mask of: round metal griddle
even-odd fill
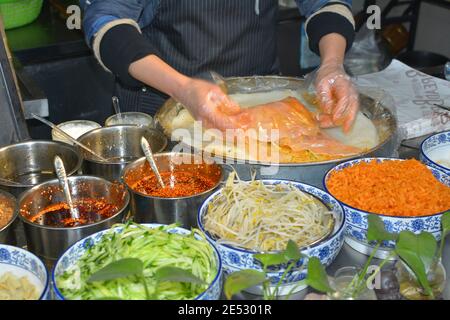
[[[392,157],[398,146],[397,120],[391,106],[387,105],[386,95],[380,91],[374,93],[373,89],[365,89],[372,92],[371,96],[377,96],[376,100],[365,94],[360,93],[360,109],[376,126],[380,139],[379,145],[363,153],[354,156],[332,160],[316,162],[286,163],[273,164],[260,161],[248,161],[226,158],[226,163],[231,165],[237,172],[241,179],[250,179],[253,173],[257,179],[269,179],[274,178],[292,180],[307,183],[322,188],[322,181],[326,172],[337,164],[341,162],[360,157]],[[299,78],[272,76],[258,76],[254,77],[243,77],[226,79],[229,94],[266,92],[277,90],[306,90],[304,80]],[[184,108],[181,104],[172,99],[168,99],[155,116],[156,123],[169,138],[173,132],[172,121]],[[224,156],[216,155],[216,160],[224,162]]]

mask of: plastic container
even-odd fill
[[[6,30],[15,28],[23,26],[28,24],[34,21],[39,15],[41,11],[43,3],[43,0],[0,0],[0,14],[3,19],[4,26]]]

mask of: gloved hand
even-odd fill
[[[235,115],[239,114],[241,110],[239,106],[230,99],[222,90],[219,86],[203,80],[190,78],[183,86],[175,98],[179,102],[183,104],[197,121],[202,121],[205,128],[216,128],[220,130],[224,130],[234,128],[236,127],[235,119]]]
[[[348,132],[352,126],[359,109],[359,100],[358,93],[350,78],[346,73],[341,63],[337,61],[324,62],[317,71],[314,83],[316,89],[316,93],[319,100],[320,112],[318,119],[321,127],[325,128],[338,126],[342,126],[344,132]]]

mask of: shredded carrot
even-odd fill
[[[362,162],[338,171],[333,171],[325,184],[332,195],[342,202],[352,207],[373,213],[395,216],[423,216],[437,214],[450,209],[450,188],[436,179],[428,168],[417,160],[412,159],[403,161],[388,161],[378,162],[374,160],[367,162]]]

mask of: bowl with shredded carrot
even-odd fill
[[[404,160],[392,158],[362,158],[341,163],[329,171],[324,178],[324,184],[325,190],[335,197],[343,206],[346,213],[346,240],[349,245],[361,252],[366,253],[370,252],[366,236],[368,225],[367,219],[369,215],[375,214],[381,217],[388,231],[397,233],[404,230],[408,230],[417,233],[425,231],[430,232],[439,240],[441,233],[441,215],[450,208],[450,176],[435,168],[426,165],[414,159]],[[394,246],[394,242],[384,242],[381,249],[389,251]]]

